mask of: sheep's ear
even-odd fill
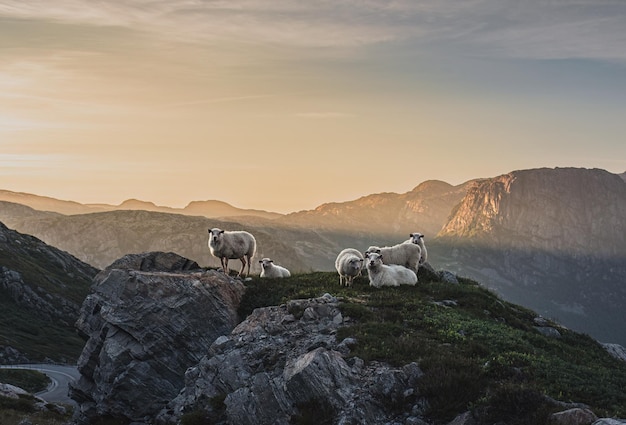
[[[264,260],[259,260],[259,263],[262,263],[263,261]]]
[[[222,230],[218,233],[222,234],[226,231]]]
[[[423,239],[424,237],[424,235],[421,235],[418,237]]]
[[[415,233],[410,233],[409,237],[412,238],[413,238],[414,234]]]

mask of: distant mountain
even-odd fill
[[[238,230],[244,228],[252,232],[257,240],[257,251],[256,260],[266,256],[275,259],[277,263],[296,271],[311,271],[317,262],[306,259],[307,252],[314,252],[317,256],[334,257],[336,248],[328,248],[333,244],[311,231],[304,229],[288,229],[274,228],[271,220],[255,218],[256,225],[246,225],[233,221],[138,210],[125,210],[66,216],[60,214],[37,211],[25,206],[0,201],[0,220],[19,231],[37,236],[49,244],[65,250],[80,259],[99,268],[104,268],[119,258],[127,254],[155,251],[174,252],[193,260],[202,266],[219,267],[219,261],[210,255],[208,244],[208,228],[217,227],[227,230]],[[235,259],[228,265],[233,269],[239,270],[241,263]],[[260,272],[259,263],[254,263],[252,269]]]
[[[83,204],[72,201],[68,201],[25,193],[0,190],[0,201],[4,201],[28,206],[37,210],[55,212],[66,215],[86,214],[100,212],[127,210],[140,210],[175,214],[194,215],[199,215],[211,218],[220,217],[251,216],[272,219],[282,216],[282,214],[262,210],[248,209],[241,209],[220,201],[193,201],[184,208],[175,208],[160,206],[150,202],[133,199],[126,200],[119,205],[97,204]]]
[[[43,361],[48,358],[56,361],[71,362],[76,361],[84,343],[76,334],[74,327],[82,302],[89,292],[92,279],[98,270],[63,251],[47,245],[37,238],[8,229],[4,224],[0,223],[0,312],[0,363],[8,363],[18,361]]]
[[[479,279],[511,301],[525,305],[606,342],[617,342],[626,345],[626,270],[626,183],[617,175],[599,169],[558,168],[516,171],[502,176],[475,182],[440,233],[433,248],[445,266],[475,279]]]
[[[426,235],[426,239],[433,238],[442,229],[453,207],[461,201],[472,182],[454,186],[441,181],[431,180],[422,183],[409,192],[403,194],[389,193],[372,194],[353,201],[324,204],[313,210],[288,214],[278,219],[276,223],[307,227],[314,227],[321,230],[363,233],[382,238],[388,243],[399,242],[408,238],[410,233],[418,231]]]

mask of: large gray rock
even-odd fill
[[[236,311],[244,291],[242,283],[217,272],[185,271],[190,261],[174,254],[147,253],[142,256],[130,256],[117,262],[97,275],[94,280],[93,293],[84,300],[76,327],[88,340],[78,362],[81,379],[70,388],[70,395],[80,405],[74,421],[86,423],[95,416],[109,416],[137,422],[147,422],[171,400],[183,387],[185,369],[198,363],[218,336],[229,333],[238,322]],[[143,263],[142,271],[129,269]],[[146,264],[159,271],[150,271]]]
[[[228,335],[216,339],[207,356],[196,366],[189,369],[185,377],[185,387],[180,393],[156,419],[159,424],[178,424],[184,415],[199,415],[208,423],[235,424],[290,424],[299,417],[315,418],[331,423],[384,423],[402,416],[401,422],[407,419],[389,406],[409,406],[403,411],[409,411],[419,398],[417,383],[422,372],[414,362],[399,369],[373,362],[367,365],[360,359],[350,356],[350,348],[356,341],[337,341],[335,335],[338,328],[345,323],[335,298],[327,294],[323,297],[307,300],[293,300],[284,305],[257,309]]]

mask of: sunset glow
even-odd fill
[[[239,207],[289,212],[384,191],[407,192],[424,180],[439,179],[454,184],[526,168],[564,166],[602,168],[615,173],[626,172],[626,3],[606,0],[570,2],[453,1],[367,1],[301,2],[256,0],[210,1],[150,1],[21,0],[0,2],[0,188],[89,203],[118,203],[133,197],[177,208],[195,200],[219,199]]]

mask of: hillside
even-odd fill
[[[0,363],[32,361],[42,361],[48,358],[62,362],[75,362],[82,348],[82,342],[76,334],[74,327],[80,307],[90,288],[91,280],[98,271],[67,253],[45,244],[37,238],[8,229],[4,224],[0,223],[0,309],[3,313],[0,317]]]
[[[473,281],[461,278],[459,283],[443,283],[438,274],[422,269],[418,286],[377,289],[369,286],[366,277],[357,278],[352,287],[338,286],[335,272],[298,274],[286,279],[254,279],[244,284],[213,271],[173,269],[155,260],[154,268],[146,268],[139,255],[100,273],[94,284],[94,295],[84,303],[77,326],[89,337],[79,365],[83,378],[71,388],[72,398],[81,404],[81,419],[93,423],[123,424],[133,422],[163,425],[204,423],[249,425],[359,423],[447,424],[460,413],[474,419],[473,425],[547,425],[551,414],[577,408],[579,414],[616,417],[626,415],[626,363],[613,357],[595,340],[564,328],[520,306],[505,302]],[[239,321],[232,324],[233,308],[238,310]],[[128,267],[130,263],[141,264],[141,269]],[[188,264],[180,257],[175,264]],[[211,306],[200,310],[197,304]]]
[[[564,168],[516,171],[508,174],[476,183],[458,206],[437,239],[438,252],[443,265],[480,280],[503,295],[506,299],[528,306],[573,328],[587,332],[604,341],[626,344],[626,331],[622,325],[626,319],[626,284],[626,184],[618,176],[605,171]]]
[[[372,194],[352,201],[324,204],[313,210],[288,214],[276,220],[277,223],[315,228],[327,232],[341,232],[357,234],[365,234],[388,240],[404,240],[411,233],[418,230],[429,238],[433,238],[445,224],[451,211],[463,198],[472,182],[454,186],[444,182],[432,180],[424,182],[405,194],[387,193]]]
[[[0,219],[19,231],[37,236],[48,244],[65,250],[85,262],[102,269],[126,254],[152,251],[172,251],[191,259],[203,266],[218,267],[220,262],[212,256],[208,249],[208,229],[218,227],[228,230],[236,230],[245,226],[241,223],[195,216],[188,216],[137,210],[127,210],[75,215],[70,216],[48,213],[40,213],[27,207],[0,202]],[[310,249],[320,253],[328,251],[330,243],[310,230],[300,229],[295,233],[288,230],[274,229],[270,221],[258,219],[269,225],[247,226],[257,238],[257,258],[270,257],[294,270],[309,270],[313,267],[306,257]],[[254,262],[252,270],[259,274],[261,266]],[[238,270],[240,263],[235,260],[229,264]],[[328,256],[334,255],[329,251]]]

